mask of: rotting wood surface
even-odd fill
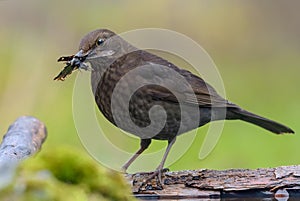
[[[248,197],[273,198],[275,201],[278,198],[288,198],[281,200],[286,200],[290,197],[300,197],[300,165],[295,165],[293,166],[284,166],[273,168],[263,168],[251,170],[247,169],[212,170],[205,169],[180,171],[174,172],[167,172],[163,174],[164,189],[159,188],[161,187],[155,185],[156,183],[155,179],[149,182],[139,190],[140,186],[149,174],[145,173],[133,174],[126,175],[127,179],[131,184],[133,193],[140,199],[156,199],[179,200],[183,199],[188,200],[203,198],[211,199],[230,198],[243,198]]]

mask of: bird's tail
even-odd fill
[[[233,119],[238,119],[254,124],[270,131],[276,134],[290,133],[294,133],[294,131],[288,127],[272,120],[270,120],[252,113],[245,110],[238,108],[234,108],[236,109],[230,110],[230,113],[235,114],[229,116],[233,116],[237,117]]]

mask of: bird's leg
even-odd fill
[[[163,157],[162,160],[159,165],[156,169],[149,177],[145,182],[143,182],[141,186],[140,185],[140,189],[142,187],[155,177],[157,176],[158,178],[159,185],[163,186],[162,185],[162,178],[161,178],[162,176],[163,168],[168,155],[171,149],[171,148],[175,142],[176,141],[176,137],[174,138],[173,139],[168,141],[168,145]]]
[[[128,168],[140,154],[148,148],[151,143],[151,139],[141,139],[140,145],[140,149],[127,161],[122,167],[122,169],[125,173],[126,172]]]

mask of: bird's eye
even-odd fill
[[[104,43],[104,39],[101,38],[97,40],[96,45],[98,45],[98,46],[103,44]]]

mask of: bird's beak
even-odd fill
[[[82,49],[74,55],[70,56],[59,57],[58,62],[63,61],[65,61],[66,65],[62,71],[53,79],[56,80],[64,80],[67,75],[71,74],[74,70],[79,69],[89,70],[89,68],[87,64],[85,63],[84,62],[86,58],[88,55],[88,53],[84,53]]]
[[[85,67],[85,65],[83,63],[88,55],[87,53],[83,53],[83,50],[81,50],[75,54],[73,58],[69,61],[69,64],[72,66],[74,66],[74,69],[80,68],[84,69]]]

